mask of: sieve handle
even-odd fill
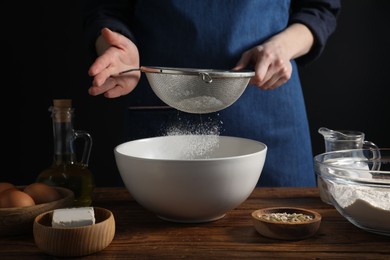
[[[146,67],[142,66],[139,68],[134,68],[126,70],[120,72],[119,75],[129,73],[135,71],[148,72],[157,73],[163,71],[160,69],[150,67]]]
[[[141,68],[133,68],[131,69],[130,69],[123,71],[120,72],[119,75],[129,73],[135,71],[141,71]]]
[[[142,66],[139,68],[134,68],[123,71],[122,71],[118,74],[120,75],[128,73],[135,71],[139,71],[148,73],[155,73],[164,72],[162,71],[164,70],[155,68],[147,67],[142,67]],[[212,78],[209,74],[210,73],[202,72],[197,73],[201,76],[202,80],[206,83],[212,83],[213,79]]]

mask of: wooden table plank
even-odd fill
[[[364,231],[356,227],[343,218],[333,207],[321,202],[317,188],[256,188],[252,195],[239,207],[228,212],[225,217],[213,222],[197,224],[186,224],[169,222],[160,219],[152,213],[147,211],[132,199],[125,188],[96,188],[93,205],[106,208],[112,211],[116,221],[116,233],[113,241],[105,250],[83,258],[107,258],[146,259],[150,258],[169,259],[186,258],[205,259],[255,258],[336,259],[390,259],[390,237],[378,235]],[[319,212],[323,218],[319,231],[312,237],[304,240],[292,241],[275,240],[263,237],[256,232],[252,224],[250,216],[251,212],[259,208],[271,206],[290,206],[308,208]],[[31,235],[12,237],[0,238],[0,259],[20,258],[24,256],[30,259],[38,259],[46,257],[35,245]]]

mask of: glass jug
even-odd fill
[[[88,167],[88,162],[91,150],[92,140],[90,134],[84,131],[74,129],[73,124],[74,111],[71,100],[67,99],[54,99],[53,106],[49,108],[51,112],[53,127],[54,146],[53,161],[50,167],[42,171],[38,176],[36,182],[43,182],[54,186],[58,186],[70,189],[74,192],[74,206],[87,206],[91,205],[94,186],[94,177]],[[74,142],[81,137],[84,141],[84,148],[81,160],[77,160]]]
[[[357,149],[373,149],[377,150],[378,148],[373,142],[364,140],[365,138],[365,134],[359,131],[343,130],[332,130],[324,127],[320,127],[318,132],[323,135],[325,142],[325,148],[326,152],[334,151],[338,150]]]
[[[360,149],[369,149],[378,150],[378,146],[374,143],[370,141],[365,141],[365,134],[359,131],[345,130],[332,130],[325,127],[321,127],[317,130],[324,137],[325,145],[325,152],[337,151],[337,150]],[[320,193],[320,197],[322,201],[328,204],[332,204],[328,194],[326,184],[322,181],[320,177],[317,177],[317,184],[319,188]]]

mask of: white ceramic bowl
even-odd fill
[[[126,187],[135,200],[145,208],[154,213],[163,219],[175,222],[196,223],[212,221],[222,218],[228,211],[237,207],[248,198],[256,186],[261,174],[266,157],[267,147],[264,143],[248,139],[224,136],[204,135],[176,135],[172,136],[164,136],[131,141],[118,145],[114,150],[117,166]]]
[[[327,194],[335,208],[349,221],[356,226],[364,230],[371,232],[390,236],[390,149],[381,148],[383,149],[364,149],[344,150],[325,153],[314,156],[314,161],[316,174],[321,177],[326,187]]]

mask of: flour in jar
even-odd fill
[[[369,187],[353,187],[346,185],[336,184],[329,187],[333,197],[346,214],[352,216],[356,224],[373,229],[375,229],[390,232],[390,193],[388,189],[384,189]]]

